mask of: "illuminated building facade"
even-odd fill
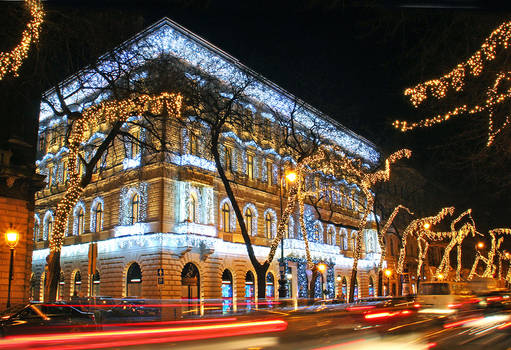
[[[257,297],[256,274],[250,262],[233,209],[217,174],[214,162],[210,160],[202,134],[170,120],[165,133],[172,148],[166,157],[150,157],[138,143],[116,140],[113,149],[103,157],[83,195],[70,215],[61,257],[62,271],[58,297],[65,299],[78,296],[140,297],[158,299],[177,299],[181,298],[251,300]],[[277,123],[273,122],[271,110],[286,114],[292,107],[294,97],[243,66],[236,60],[168,19],[163,19],[126,43],[121,49],[127,51],[144,50],[145,56],[170,55],[202,69],[222,80],[232,75],[243,74],[257,77],[254,84],[244,91],[247,101],[244,107],[259,122],[250,138],[235,130],[222,134],[221,157],[226,171],[236,177],[235,194],[242,210],[258,259],[264,262],[276,231],[281,210],[280,198],[286,194],[286,186],[281,187],[282,166],[287,160],[275,150]],[[52,234],[55,208],[65,189],[67,177],[67,151],[61,131],[67,119],[58,117],[42,103],[40,117],[38,171],[47,176],[47,187],[37,193],[35,215],[32,296],[35,300],[42,299],[48,242]],[[326,262],[328,267],[316,284],[317,296],[321,296],[321,282],[329,297],[348,293],[352,262],[355,228],[361,213],[358,187],[345,182],[343,195],[331,199],[339,209],[335,214],[340,226],[328,225],[317,220],[312,208],[308,207],[305,212],[312,260]],[[313,120],[333,126],[333,131],[325,137],[372,166],[378,163],[379,155],[374,145],[309,106],[305,106],[297,116],[301,125],[307,128]],[[307,297],[309,273],[306,269],[305,247],[300,231],[296,213],[289,221],[288,234],[284,242],[284,257],[288,264],[288,289],[291,297]],[[376,295],[377,273],[376,268],[380,257],[375,229],[367,229],[364,236],[364,250],[360,261],[357,291],[359,296]],[[276,297],[279,275],[278,260],[274,259],[267,273],[267,297]],[[78,91],[65,102],[84,107],[82,102],[92,91]],[[101,127],[89,138],[90,145],[104,137]],[[144,140],[144,128],[128,130]],[[220,61],[223,69],[207,71]],[[74,77],[65,83],[72,87]],[[48,99],[55,98],[50,90]],[[96,257],[97,264],[89,264]]]

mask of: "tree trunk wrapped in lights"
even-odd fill
[[[448,215],[452,215],[454,211],[454,207],[447,207],[442,209],[434,216],[427,217],[413,220],[406,228],[402,236],[401,246],[396,273],[399,275],[403,273],[404,260],[406,253],[407,238],[410,237],[416,236],[419,244],[419,260],[417,276],[420,276],[420,267],[422,266],[422,262],[426,257],[428,245],[425,239],[426,238],[434,239],[434,232],[429,229],[434,225],[437,224]],[[422,244],[426,244],[426,248],[422,248]]]
[[[160,115],[165,113],[169,116],[180,117],[182,99],[180,95],[165,93],[156,96],[144,95],[120,101],[106,101],[86,109],[73,119],[69,139],[69,159],[68,163],[69,183],[63,198],[58,203],[55,215],[54,229],[49,241],[48,273],[45,286],[45,301],[55,301],[57,287],[60,274],[60,254],[66,229],[69,214],[78,201],[85,188],[90,182],[93,170],[99,160],[109,145],[119,133],[123,122],[133,115],[147,114]],[[102,143],[89,163],[86,164],[86,170],[83,178],[77,168],[77,164],[81,163],[80,148],[85,139],[87,133],[96,130],[101,123],[107,123],[113,125],[108,135]]]
[[[26,28],[22,33],[22,37],[19,44],[14,49],[9,52],[0,52],[0,81],[8,74],[11,74],[17,77],[17,73],[25,59],[27,58],[31,45],[38,41],[44,17],[44,13],[41,1],[37,0],[25,0],[25,3],[30,12],[31,20],[27,23]]]
[[[481,252],[477,251],[477,255],[475,260],[472,266],[468,279],[471,280],[476,276],[487,278],[493,278],[496,270],[496,266],[494,262],[495,256],[502,243],[503,243],[504,237],[499,237],[497,240],[497,235],[511,235],[511,229],[507,228],[499,228],[497,229],[493,229],[489,231],[491,238],[491,247],[488,253],[487,257],[483,256]],[[481,261],[486,264],[485,270],[482,275],[478,275],[476,271],[478,264]]]

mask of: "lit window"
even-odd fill
[[[229,233],[230,231],[231,233],[230,218],[230,208],[228,204],[226,203],[224,203],[222,207],[222,216],[224,228],[224,231]]]
[[[267,175],[268,183],[270,186],[273,182],[273,166],[272,162],[267,161]]]
[[[139,200],[139,196],[138,194],[134,194],[131,200],[131,209],[130,224],[132,225],[138,222],[139,220],[139,204],[140,206]]]
[[[329,244],[333,244],[333,233],[332,229],[329,229],[327,232],[327,242],[325,243]]]
[[[253,215],[251,210],[249,209],[251,208],[247,208],[245,212],[245,222],[248,235],[253,235]]]
[[[247,158],[247,175],[250,180],[254,180],[254,160],[253,155],[248,155]]]
[[[131,133],[132,138],[130,140],[130,156],[132,159],[137,158],[140,152],[140,142],[139,144],[140,136],[140,130],[136,127]]]
[[[102,203],[98,202],[94,210],[94,232],[100,232],[102,229],[103,211],[103,207]]]
[[[67,183],[68,179],[68,163],[65,159],[63,162],[62,160],[62,183]]]
[[[46,233],[46,239],[50,240],[52,235],[53,229],[53,217],[49,217],[47,222]]]
[[[76,215],[76,219],[75,217],[76,223],[76,234],[78,235],[82,235],[84,232],[84,212],[83,208],[80,207]]]
[[[267,239],[272,237],[272,231],[273,219],[270,213],[268,212],[265,217],[265,231]]]
[[[40,226],[38,221],[35,221],[34,226],[34,240],[36,241],[40,240]]]
[[[190,135],[190,154],[194,155],[198,155],[198,139],[196,135],[192,133]]]
[[[188,221],[191,222],[197,222],[197,215],[196,217],[197,209],[197,199],[194,193],[190,196],[190,200],[188,208]]]
[[[232,152],[230,148],[229,147],[225,147],[225,169],[231,171],[232,171]]]

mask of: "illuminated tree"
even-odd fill
[[[20,43],[9,52],[0,52],[0,81],[7,75],[10,74],[17,76],[20,68],[23,62],[27,57],[31,46],[38,41],[42,23],[43,23],[44,13],[42,5],[39,0],[25,0],[25,3],[30,13],[31,19],[27,24],[25,29],[22,33]]]

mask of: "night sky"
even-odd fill
[[[126,39],[132,34],[166,16],[240,60],[244,64],[378,145],[385,155],[403,147],[411,148],[414,153],[413,159],[405,164],[418,169],[439,194],[435,210],[445,205],[456,205],[459,213],[470,207],[474,208],[474,215],[482,230],[495,227],[511,227],[511,212],[507,199],[511,195],[509,154],[500,150],[484,150],[485,119],[466,117],[443,126],[407,134],[399,134],[391,125],[394,119],[416,120],[444,110],[441,103],[415,110],[403,95],[404,89],[422,81],[438,77],[450,70],[477,50],[484,39],[492,30],[511,17],[511,12],[501,4],[483,8],[481,1],[433,2],[445,6],[432,8],[431,4],[408,1],[406,7],[395,6],[396,2],[358,1],[309,1],[266,2],[160,1],[131,2],[127,1],[45,2],[48,12],[48,25],[59,29],[49,29],[40,46],[52,40],[64,43],[63,33],[68,27],[84,35],[74,34],[70,51],[78,57],[66,68],[56,62],[52,66],[60,66],[40,84],[48,88],[58,77],[63,78],[72,73],[86,60],[83,53],[97,41],[101,42],[87,55],[98,55]],[[15,19],[1,22],[12,28],[0,36],[0,50],[8,50],[10,37],[16,38]],[[30,64],[36,66],[43,60],[39,57],[28,62],[25,71],[33,75]],[[511,151],[508,133],[503,133],[502,149]],[[90,30],[79,30],[93,24],[99,16],[101,24]],[[492,70],[503,69],[508,59],[498,62]],[[468,141],[457,135],[467,132],[475,139]],[[3,115],[10,113],[6,103],[2,102]],[[6,102],[5,82],[0,97]],[[55,55],[64,48],[63,44],[54,48]],[[482,160],[467,160],[480,153]],[[482,87],[475,82],[474,92]],[[44,64],[51,67],[49,58]],[[80,14],[80,21],[72,17]],[[111,30],[99,30],[110,26]]]

